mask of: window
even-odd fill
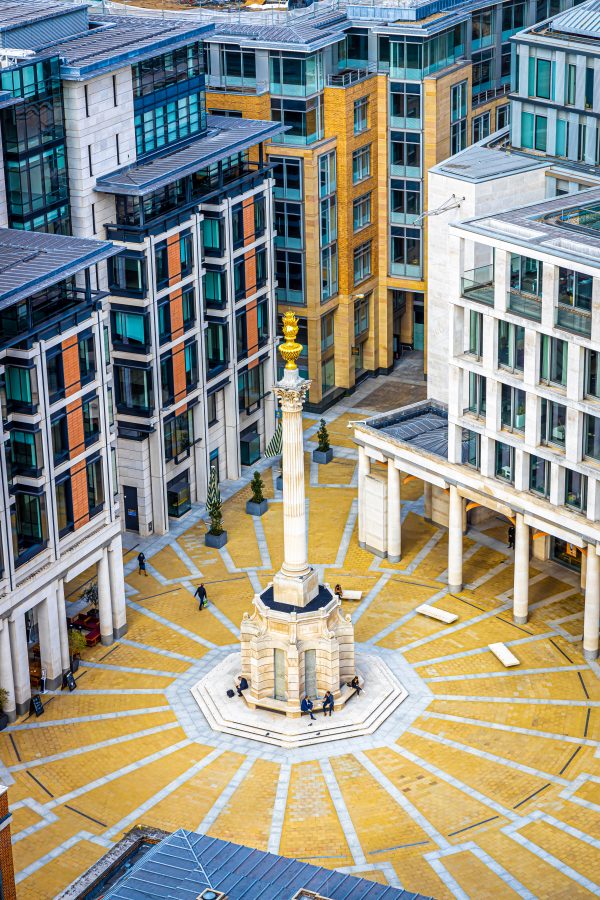
[[[96,442],[100,435],[100,406],[98,398],[96,395],[88,398],[84,398],[82,402],[82,408],[84,431],[84,438],[86,447]]]
[[[371,294],[355,300],[354,307],[354,337],[359,338],[367,335],[369,328],[369,309]]]
[[[486,112],[473,118],[472,123],[472,142],[476,143],[486,138],[490,132],[490,112]]]
[[[11,515],[13,546],[16,564],[21,564],[43,549],[47,540],[47,525],[45,501],[44,497],[19,491],[16,495],[14,511]]]
[[[129,352],[145,352],[149,344],[149,326],[147,313],[135,311],[116,311],[112,309],[111,314],[111,329],[113,346],[117,349],[123,349]]]
[[[82,385],[88,383],[94,379],[96,371],[96,358],[93,333],[92,335],[91,331],[82,333],[79,337],[79,357],[80,379]]]
[[[86,118],[90,116],[89,105],[89,89],[87,83],[84,87],[84,94],[85,114]]]
[[[390,169],[392,175],[398,176],[421,177],[421,139],[419,133],[392,131],[391,135],[390,154],[391,152]]]
[[[321,318],[321,349],[323,352],[334,345],[334,313],[331,312]]]
[[[283,302],[300,304],[304,302],[304,283],[303,276],[304,272],[303,255],[298,252],[278,250],[276,256],[276,277],[278,282],[277,293],[277,299]]]
[[[421,230],[414,228],[403,228],[393,227],[391,233],[391,274],[398,275],[419,276],[421,272]]]
[[[525,426],[526,402],[526,396],[525,391],[502,383],[501,390],[501,428],[519,432],[524,432]]]
[[[332,357],[322,362],[321,367],[322,389],[322,393],[325,394],[334,388],[335,388],[335,357]]]
[[[468,372],[468,406],[466,411],[478,417],[485,417],[486,411],[486,377],[473,372]]]
[[[586,350],[585,385],[585,392],[587,396],[600,400],[600,353],[596,351]]]
[[[158,318],[159,345],[165,343],[171,339],[170,303],[170,299],[167,295],[159,301],[157,306]]]
[[[70,476],[66,476],[61,481],[57,481],[55,487],[55,492],[57,516],[57,524],[60,538],[74,530],[74,523],[72,499],[72,485]]]
[[[552,444],[556,446],[564,448],[565,444],[566,418],[566,406],[542,398],[541,403],[541,443],[546,444]]]
[[[354,134],[359,134],[368,129],[368,98],[366,97],[354,101]]]
[[[117,165],[120,165],[121,162],[120,157],[120,152],[119,135],[117,134],[115,135],[116,155]]]
[[[113,74],[112,79],[113,101],[114,108],[118,105],[117,80],[117,76]]]
[[[247,321],[246,310],[236,313],[235,323],[236,345],[236,354],[238,360],[245,358],[248,354],[247,329]]]
[[[302,199],[302,159],[286,157],[276,157],[270,156],[269,159],[273,166],[273,174],[275,182],[274,191],[274,196],[277,198],[294,199],[298,200]]]
[[[336,154],[332,152],[319,157],[320,209],[321,281],[321,301],[327,300],[338,292],[337,217],[336,174]]]
[[[600,460],[600,418],[587,414],[584,417],[584,447],[583,451],[585,456],[590,457],[596,460]]]
[[[137,297],[144,297],[146,290],[146,262],[143,254],[124,251],[108,260],[108,273],[109,289],[111,293]]]
[[[468,82],[465,80],[451,87],[451,122],[454,123],[466,118],[467,112]]]
[[[483,353],[483,317],[481,313],[474,311],[470,311],[469,316],[469,336],[468,353],[480,358]]]
[[[314,97],[307,100],[295,100],[277,99],[271,98],[271,117],[274,121],[281,122],[289,128],[286,133],[278,136],[278,141],[285,144],[304,146],[312,144],[323,137],[322,97]]]
[[[196,313],[195,290],[193,286],[188,286],[182,290],[182,304],[183,324],[184,330],[188,330],[194,325],[196,318]]]
[[[205,332],[206,355],[208,370],[207,374],[209,378],[221,371],[227,366],[229,357],[228,350],[228,336],[227,325],[223,323],[209,322]]]
[[[530,457],[529,482],[529,490],[548,498],[550,491],[550,466],[549,462],[538,456],[532,455]]]
[[[502,7],[502,38],[506,39],[516,32],[522,29],[525,25],[525,2],[519,2],[514,4],[504,4]]]
[[[238,402],[240,411],[248,413],[252,412],[259,407],[262,399],[265,395],[264,384],[264,364],[260,363],[252,368],[245,371],[238,375]]]
[[[53,462],[55,466],[59,465],[69,457],[69,449],[68,422],[66,413],[64,411],[51,418],[51,434],[52,444]]]
[[[461,462],[478,469],[480,465],[480,435],[476,432],[466,429],[462,429],[461,454]]]
[[[267,260],[266,247],[261,248],[256,250],[255,255],[255,272],[256,282],[255,287],[257,291],[265,287],[267,282]]]
[[[88,144],[88,173],[89,177],[93,177],[93,167],[92,150],[92,146]]]
[[[205,93],[198,90],[178,96],[171,91],[172,99],[160,104],[147,103],[146,107],[135,113],[134,122],[137,159],[145,155],[204,131],[206,126]]]
[[[207,396],[207,418],[209,427],[213,425],[217,422],[218,417],[217,408],[217,394],[220,392],[216,392]]]
[[[89,514],[90,518],[99,513],[102,509],[104,505],[104,491],[102,461],[99,457],[88,462],[86,466],[86,473],[88,500]]]
[[[256,59],[254,50],[242,50],[238,48],[225,46],[221,46],[220,50],[221,54],[221,68],[223,75],[225,86],[237,88],[252,86],[256,80]]]
[[[227,303],[227,290],[226,271],[218,269],[211,269],[207,267],[203,280],[203,287],[205,303],[207,308],[211,308],[222,309]]]
[[[163,406],[168,406],[172,404],[174,400],[174,390],[173,367],[172,351],[169,351],[161,357],[159,366],[160,370],[161,400]]]
[[[152,414],[154,405],[152,382],[152,372],[148,369],[132,367],[114,363],[114,373],[117,410],[142,415]]]
[[[511,483],[514,481],[514,449],[510,446],[501,442],[497,441],[495,445],[495,476]]]
[[[6,365],[5,372],[5,385],[8,411],[33,411],[37,404],[37,394],[34,394],[32,383],[35,377],[32,370],[20,366]]]
[[[535,97],[551,100],[552,64],[550,60],[542,59],[537,59],[530,56],[528,62],[529,66],[528,77],[528,96]]]
[[[371,224],[371,193],[368,193],[353,200],[353,230],[356,232],[370,224]]]
[[[169,270],[168,247],[166,241],[162,241],[155,245],[155,259],[156,281],[156,289],[160,291],[169,285]]]
[[[202,223],[202,238],[204,253],[208,256],[222,256],[224,252],[224,223],[222,218],[205,213]]]
[[[567,64],[565,76],[565,105],[575,105],[576,99],[576,64]]]
[[[321,250],[321,299],[324,301],[335,295],[338,290],[338,269],[337,244],[334,243]]]
[[[499,130],[504,128],[508,126],[510,121],[510,105],[508,104],[497,107],[496,112],[496,129]]]
[[[455,155],[467,147],[467,120],[465,119],[451,125],[450,155]]]
[[[565,341],[542,334],[540,348],[540,381],[544,383],[550,383],[562,387],[566,387],[567,379],[568,345]]]
[[[275,203],[274,209],[275,215],[275,228],[277,232],[275,243],[277,247],[283,247],[291,249],[301,248],[303,245],[303,231],[302,226],[303,222],[302,205],[296,202],[286,202],[277,200]]]
[[[355,248],[353,257],[354,269],[354,284],[356,285],[367,278],[371,275],[371,241],[368,241]]]
[[[586,109],[593,109],[594,81],[594,68],[589,66],[585,69],[585,92],[584,97]]]
[[[577,272],[572,271],[561,267],[559,270],[559,278],[558,301],[563,304],[568,305],[587,312],[591,312],[592,300],[592,287],[593,281],[592,276]]]
[[[485,46],[489,44],[493,41],[494,37],[495,10],[490,8],[472,14],[472,44],[474,50]]]
[[[239,203],[232,207],[231,214],[233,248],[237,249],[244,245],[244,230],[243,207],[242,203]]]
[[[503,368],[509,369],[518,372],[523,372],[524,368],[525,342],[525,330],[523,326],[519,326],[499,319],[498,324],[498,365]]]
[[[180,233],[179,243],[179,247],[181,274],[181,278],[187,277],[192,272],[194,260],[193,245],[193,237],[190,231]]]
[[[41,473],[42,452],[41,445],[41,433],[22,430],[14,428],[9,431],[10,469],[11,475],[23,475],[35,477]]]
[[[532,113],[522,112],[521,129],[521,147],[529,149],[534,149],[545,152],[547,148],[547,119],[545,116],[535,115]]]
[[[60,349],[49,351],[46,355],[46,371],[48,386],[49,399],[51,403],[63,397],[65,386],[62,353]]]
[[[321,214],[321,223],[320,234],[321,246],[324,246],[336,240],[337,236],[337,207],[335,194],[322,200],[320,204]]]
[[[164,438],[165,458],[167,461],[182,456],[189,456],[189,452],[194,440],[193,435],[193,409],[189,409],[183,413],[164,422]]]
[[[390,127],[395,128],[421,128],[421,88],[419,84],[403,82],[390,82]]]
[[[234,262],[233,270],[234,282],[234,296],[236,301],[244,298],[246,291],[245,266],[245,258],[241,257]]]
[[[587,476],[581,474],[569,469],[565,469],[565,505],[579,512],[585,512],[587,503]]]
[[[371,146],[369,145],[353,151],[352,162],[353,184],[356,184],[370,176],[371,172]]]
[[[391,222],[401,224],[414,224],[421,212],[421,185],[419,181],[415,181],[392,179],[391,184]]]
[[[269,340],[270,335],[269,318],[269,302],[267,296],[257,302],[257,320],[258,342],[259,348],[264,346]]]

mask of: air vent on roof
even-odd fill
[[[202,893],[198,895],[197,900],[227,900],[227,895],[219,891],[215,890],[211,888],[206,888]]]

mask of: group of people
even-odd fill
[[[325,694],[322,701],[322,707],[324,716],[331,716],[334,709],[334,698],[332,693],[328,690]],[[302,713],[308,713],[311,720],[316,720],[313,710],[314,708],[314,703],[306,693],[301,702],[301,709]],[[362,690],[359,683],[359,679],[356,674],[347,686],[354,689],[359,696]]]

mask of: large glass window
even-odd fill
[[[498,366],[522,373],[524,369],[525,341],[525,328],[502,320],[498,320]]]
[[[18,491],[15,497],[14,511],[11,515],[12,525],[13,547],[16,564],[20,564],[42,550],[46,544],[47,538],[47,524],[45,500],[43,496]]]
[[[495,445],[495,476],[511,483],[514,483],[514,449],[510,446],[504,443],[497,441]]]
[[[542,333],[540,343],[540,382],[549,383],[562,387],[566,387],[567,379],[568,351],[568,342],[555,338]]]
[[[254,50],[242,50],[238,47],[230,47],[226,45],[220,47],[221,57],[221,67],[223,75],[224,86],[231,88],[252,88],[256,83],[256,58]]]
[[[289,200],[294,199],[298,200],[302,199],[302,160],[297,158],[287,157],[279,157],[269,156],[269,160],[273,167],[273,176],[275,181],[274,192],[275,197]]]
[[[414,224],[420,215],[421,211],[421,183],[418,181],[413,181],[396,179],[392,179],[391,184],[391,222],[399,224]]]
[[[334,345],[334,317],[335,315],[332,311],[321,318],[321,349],[323,352]]]
[[[10,467],[12,475],[25,475],[34,477],[41,473],[42,456],[41,441],[41,434],[38,432],[26,431],[14,428],[9,431],[9,439]]]
[[[164,422],[164,436],[165,458],[167,461],[172,459],[189,455],[189,451],[194,441],[193,428],[193,409],[189,409],[183,413]]]
[[[113,346],[117,349],[123,349],[129,352],[144,352],[149,344],[149,330],[148,313],[141,311],[117,311],[113,309],[111,313],[111,329]]]
[[[600,353],[596,351],[586,350],[585,383],[585,392],[587,396],[600,400]]]
[[[553,65],[550,60],[544,59],[537,59],[530,56],[528,62],[529,67],[528,76],[528,95],[531,97],[537,97],[543,99],[553,99],[552,94],[552,69]]]
[[[368,97],[364,97],[354,101],[354,134],[359,134],[368,129],[368,110],[369,104]]]
[[[272,94],[289,97],[302,97],[317,93],[323,88],[322,57],[320,53],[297,57],[288,53],[272,52],[270,56],[270,72],[271,80],[270,89]]]
[[[8,411],[33,411],[37,404],[37,393],[33,388],[35,376],[34,370],[19,366],[9,365],[5,366],[5,385]]]
[[[91,331],[81,333],[79,337],[78,350],[79,348],[79,357],[80,379],[82,385],[88,383],[94,379],[96,372],[96,358],[94,337]]]
[[[600,418],[592,415],[586,414],[584,418],[584,455],[600,461]]]
[[[353,228],[354,232],[358,231],[371,223],[371,193],[367,193],[353,200]]]
[[[59,533],[59,538],[74,530],[74,523],[72,499],[72,488],[71,477],[67,475],[60,480],[56,482],[55,491],[57,518],[57,522]]]
[[[370,292],[367,296],[355,300],[354,305],[354,337],[359,338],[364,336],[368,333],[369,327],[370,300],[372,296]]]
[[[565,505],[579,512],[585,512],[587,504],[587,476],[567,468],[565,471]]]
[[[421,138],[419,133],[407,132],[391,132],[390,153],[390,171],[392,175],[406,176],[419,178],[421,174]]]
[[[258,301],[257,306],[257,320],[258,342],[259,348],[263,346],[268,342],[270,334],[269,317],[269,301],[266,296]]]
[[[206,355],[208,371],[207,374],[209,378],[221,371],[228,365],[229,356],[228,349],[228,332],[226,323],[214,322],[208,322],[205,332],[206,351]]]
[[[531,455],[530,460],[529,489],[533,492],[546,497],[550,495],[550,463],[539,456]]]
[[[462,429],[461,456],[462,463],[478,469],[480,465],[480,436],[478,433],[468,429]]]
[[[372,271],[371,264],[371,241],[368,241],[355,248],[353,258],[354,284],[356,285],[363,281],[371,275]]]
[[[391,234],[391,273],[395,275],[402,275],[417,277],[421,274],[421,231],[417,228],[408,228],[392,227]]]
[[[206,127],[206,112],[204,91],[199,90],[176,98],[161,105],[147,107],[134,114],[134,123],[137,154],[138,158],[167,146],[205,131]]]
[[[151,370],[142,368],[132,367],[115,363],[114,368],[114,376],[116,392],[116,404],[119,411],[135,413],[141,415],[148,415],[152,413],[154,405]]]
[[[469,314],[469,331],[468,352],[478,358],[482,357],[483,351],[483,317],[481,313],[471,310]]]
[[[238,396],[239,410],[248,413],[252,412],[260,406],[261,400],[265,397],[264,380],[264,362],[259,364],[243,372],[238,375]]]
[[[303,245],[303,240],[302,225],[303,221],[302,204],[295,202],[286,202],[277,200],[275,203],[275,227],[277,234],[275,241],[276,246],[291,249],[300,249]]]
[[[161,397],[161,402],[163,407],[170,406],[174,401],[173,353],[169,350],[161,356],[159,365],[160,373]]]
[[[94,395],[83,399],[82,404],[82,408],[84,431],[84,438],[86,447],[97,441],[100,435],[100,405],[98,397]]]
[[[555,445],[564,448],[565,444],[566,422],[566,408],[564,405],[542,398],[541,403],[541,442]]]
[[[303,146],[311,144],[323,137],[323,124],[322,103],[321,96],[302,101],[297,100],[271,99],[271,117],[274,121],[281,122],[287,127],[287,131],[277,137],[280,143]]]
[[[507,429],[524,433],[525,425],[526,395],[524,391],[502,383],[501,390],[501,427]]]
[[[99,457],[88,462],[86,466],[86,473],[89,514],[90,518],[99,513],[102,509],[104,505],[104,490],[102,461]]]
[[[468,372],[468,406],[466,411],[478,417],[485,417],[486,411],[486,404],[487,386],[485,377],[473,372]]]
[[[164,89],[198,76],[203,73],[203,51],[201,42],[194,42],[178,49],[143,61],[132,66],[133,87],[134,97],[139,98]]]
[[[510,284],[511,290],[523,292],[541,298],[542,290],[542,279],[543,265],[541,261],[516,254],[511,254],[510,261]]]
[[[130,255],[124,250],[119,255],[108,260],[108,271],[109,289],[111,293],[143,297],[146,291],[146,262],[144,256],[139,254]]]
[[[276,276],[278,284],[277,291],[277,299],[283,302],[301,304],[305,303],[304,292],[304,269],[302,253],[288,250],[278,250],[276,256]]]
[[[51,431],[53,460],[55,467],[68,458],[69,454],[68,419],[64,411],[51,418]]]
[[[335,295],[338,290],[338,268],[337,245],[338,244],[334,243],[321,249],[321,299],[324,301]]]
[[[227,302],[227,290],[226,271],[219,269],[211,269],[207,267],[203,280],[203,286],[205,303],[207,308],[223,308]]]
[[[49,399],[51,403],[63,397],[65,388],[62,352],[60,348],[48,352],[46,355],[46,369]]]
[[[371,171],[371,145],[366,146],[353,151],[352,156],[352,162],[353,184],[356,184],[370,177]]]
[[[224,252],[224,225],[223,218],[215,214],[211,215],[205,213],[202,223],[202,240],[204,251],[207,256],[222,256]]]
[[[415,129],[421,127],[421,85],[408,82],[390,82],[390,127],[395,128],[404,128]]]

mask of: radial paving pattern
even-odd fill
[[[597,667],[584,663],[580,648],[583,602],[571,574],[553,565],[531,563],[531,620],[525,627],[512,625],[510,608],[513,568],[504,546],[505,527],[500,522],[465,539],[465,590],[454,597],[445,593],[446,533],[422,519],[422,485],[412,482],[403,487],[403,561],[392,566],[357,548],[355,460],[344,419],[333,425],[338,456],[331,465],[307,473],[310,558],[323,564],[325,579],[365,591],[362,603],[345,605],[355,621],[356,637],[372,653],[400,653],[433,696],[406,728],[395,725],[365,737],[283,753],[272,747],[212,733],[198,715],[193,732],[185,725],[190,706],[173,699],[174,689],[209,651],[236,643],[237,626],[255,591],[282,563],[281,502],[276,496],[265,518],[252,520],[243,511],[247,490],[227,501],[224,518],[231,538],[224,552],[203,548],[203,524],[188,522],[178,536],[158,541],[147,552],[149,578],[138,577],[131,554],[126,558],[130,631],[115,647],[90,649],[78,674],[78,691],[50,698],[43,720],[24,720],[0,734],[1,757],[13,780],[15,858],[20,898],[48,898],[80,874],[132,825],[142,823],[171,830],[181,826],[413,889],[439,898],[582,897],[597,895],[600,865],[600,684]],[[450,628],[414,614],[415,605],[440,601],[460,618]],[[505,670],[485,647],[492,641],[506,641],[522,661],[519,669]],[[199,613],[192,594],[201,577],[207,586],[210,608]],[[308,447],[317,426],[308,422]],[[271,472],[264,477],[273,498]]]

